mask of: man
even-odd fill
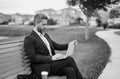
[[[30,60],[31,64],[31,68],[33,73],[34,73],[41,78],[41,73],[42,71],[46,71],[50,74],[48,75],[66,75],[67,77],[67,79],[83,79],[80,72],[79,71],[75,62],[73,58],[72,57],[68,57],[60,58],[65,55],[59,54],[55,54],[55,50],[67,50],[69,44],[58,44],[51,39],[47,33],[45,33],[45,26],[43,25],[47,24],[47,19],[49,18],[43,14],[36,14],[34,17],[34,27],[32,33],[26,37],[25,36],[24,46],[26,54]],[[75,44],[75,41],[71,41],[74,42]]]

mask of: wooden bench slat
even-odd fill
[[[29,63],[29,60],[22,61],[24,60],[19,58],[18,59],[9,61],[8,62],[0,63],[0,69],[3,68],[16,64],[21,63],[25,64]]]
[[[3,79],[13,75],[22,71],[26,70],[30,70],[30,68],[26,68],[20,67],[21,68],[17,68],[11,71],[7,72],[3,74],[0,74],[0,79]]]
[[[17,43],[13,43],[0,45],[0,49],[5,49],[3,48],[7,49],[6,48],[18,46],[23,45],[23,42],[15,42]]]
[[[24,36],[20,37],[12,37],[9,39],[0,40],[0,45],[8,44],[13,43],[20,42],[24,42]]]
[[[21,63],[23,61],[21,59],[17,59],[15,60],[14,60],[6,62],[0,64],[0,69],[3,68],[7,67],[11,65],[18,64],[16,63]]]
[[[0,59],[7,57],[14,56],[15,55],[19,55],[23,52],[20,50],[15,50],[17,51],[13,51],[8,53],[0,54]]]
[[[6,78],[3,79],[16,79],[17,75],[20,74],[30,74],[32,72],[29,70],[25,71],[23,71],[15,74]]]
[[[27,60],[25,55],[24,57],[23,46],[24,40],[23,36],[22,38],[17,37],[19,38],[14,38],[7,40],[9,41],[2,40],[4,41],[0,42],[0,79],[6,79],[4,78],[8,79],[12,79],[16,77],[18,73],[19,74],[21,73],[25,74],[22,72],[28,73],[32,72],[31,71],[29,64],[30,65],[28,58]]]
[[[21,62],[14,64],[0,69],[0,74],[2,74],[15,69],[15,68],[22,67],[23,67],[23,63]]]
[[[18,56],[16,57],[15,56],[12,58],[13,57],[1,59],[0,62],[1,60],[0,64],[1,66],[0,67],[7,63],[9,63],[10,64],[16,62],[14,61],[18,62],[21,62],[27,64],[25,63],[30,63],[30,60],[26,58],[28,57],[24,57],[22,58]],[[16,60],[14,59],[16,58]],[[2,60],[3,60],[3,61],[2,62]]]
[[[21,50],[22,48],[22,46],[18,46],[16,47],[17,46],[14,47],[3,49],[0,50],[0,53],[5,53],[17,50]]]
[[[9,61],[17,59],[22,57],[21,54],[18,53],[18,54],[11,56],[5,57],[0,59],[0,63],[8,62]]]

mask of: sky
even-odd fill
[[[11,14],[15,13],[28,14],[34,14],[35,12],[35,11],[39,10],[52,8],[53,9],[58,10],[69,6],[66,4],[66,0],[0,0],[0,12],[2,13]]]

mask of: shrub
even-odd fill
[[[75,21],[77,22],[75,23],[81,24],[83,20],[83,19],[79,17],[78,18],[77,17]]]
[[[47,25],[56,25],[57,24],[57,20],[52,19],[51,17],[49,20],[48,18]]]
[[[82,25],[83,23],[83,19],[79,17],[77,18],[76,18],[74,22],[70,23],[71,27],[73,25]]]
[[[11,19],[7,19],[5,20],[0,23],[0,25],[5,25],[9,24],[10,21],[11,23]]]
[[[32,21],[27,25],[34,25],[34,22]]]
[[[108,28],[120,29],[120,24],[115,24],[107,27],[110,27]]]
[[[101,25],[101,20],[100,19],[96,19],[97,25],[99,28]]]

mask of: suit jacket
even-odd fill
[[[46,46],[42,40],[37,34],[36,32],[32,31],[30,35],[26,36],[24,42],[24,49],[26,53],[26,54],[30,60],[32,66],[32,70],[36,72],[37,73],[39,73],[44,70],[45,72],[45,70],[49,72],[50,72],[50,68],[49,63],[52,62],[52,56],[50,56],[49,51]],[[67,50],[68,46],[68,44],[59,44],[52,40],[47,33],[45,33],[45,37],[48,41],[50,45],[52,53],[52,55],[55,55],[55,50]]]

